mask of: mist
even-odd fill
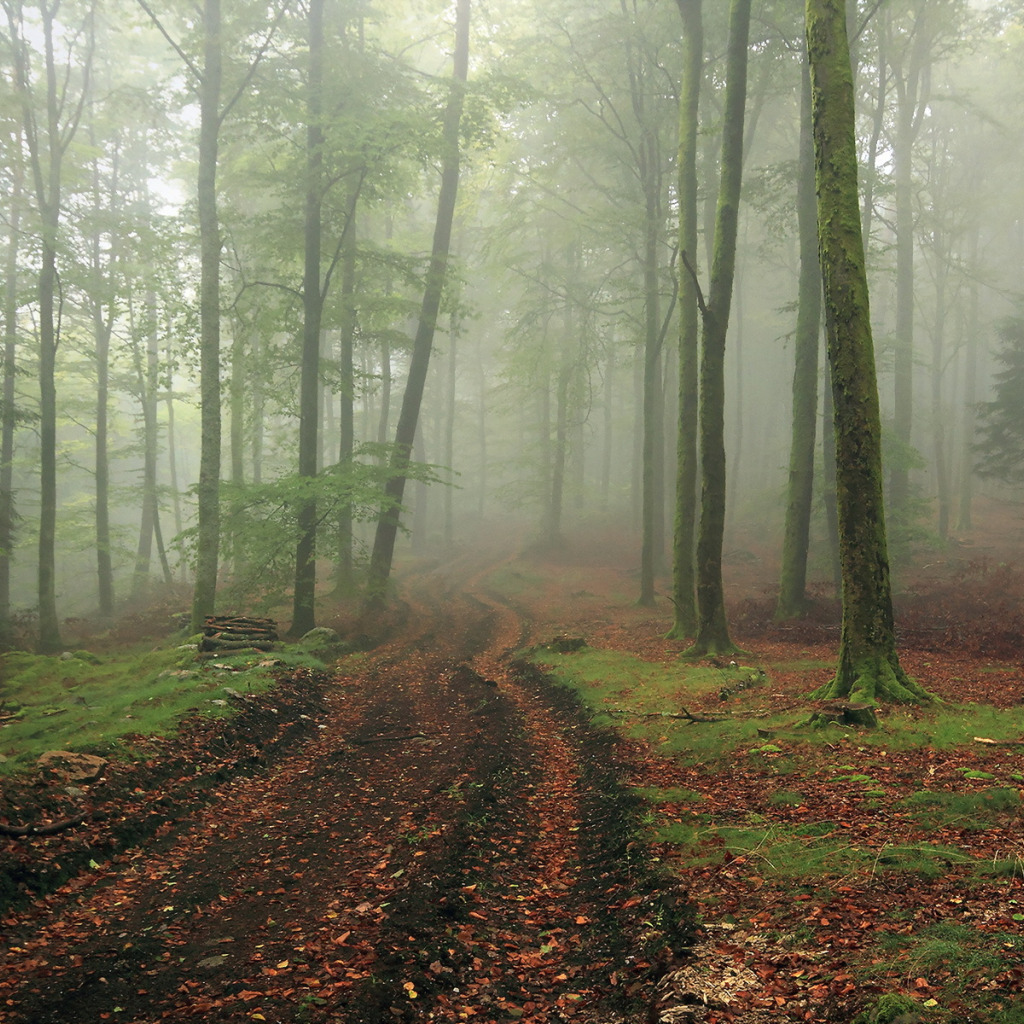
[[[642,596],[642,551],[650,552],[655,601],[669,602],[676,502],[680,343],[689,272],[680,245],[679,115],[684,33],[677,5],[498,2],[472,8],[465,85],[454,73],[456,5],[413,3],[260,6],[224,1],[217,55],[197,16],[118,0],[63,4],[52,26],[32,3],[5,0],[3,135],[4,354],[0,486],[0,631],[5,643],[60,647],[60,622],[82,616],[102,622],[156,600],[207,613],[213,600],[193,602],[197,564],[213,567],[216,606],[297,617],[296,580],[311,572],[317,600],[361,601],[379,522],[391,513],[389,480],[405,479],[395,560],[443,563],[453,549],[497,537],[556,553],[586,534],[636,555],[636,597]],[[1020,7],[925,0],[861,6],[852,37],[861,205],[882,423],[886,515],[894,577],[921,552],[969,552],[989,503],[1019,503],[1024,414],[1013,398],[1024,340],[1013,328],[1024,286],[1024,190],[1020,184],[1023,38]],[[803,3],[754,3],[750,32],[736,257],[724,366],[725,562],[731,579],[756,564],[759,582],[777,571],[787,514],[801,249],[796,208],[800,153]],[[686,254],[696,288],[709,289],[722,157],[727,5],[706,4],[697,144],[697,249]],[[818,361],[814,474],[806,590],[834,595],[837,556],[829,522],[833,435],[823,346]],[[415,350],[429,354],[412,445],[395,442]],[[437,251],[444,173],[458,175],[447,246]],[[45,63],[47,31],[55,45],[55,65]]]

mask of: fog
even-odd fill
[[[668,593],[675,491],[680,324],[678,129],[682,23],[676,3],[497,0],[472,6],[468,77],[459,133],[458,200],[395,558],[436,560],[484,535],[555,550],[592,530],[641,556],[645,414],[655,419],[655,563],[659,601]],[[34,4],[4,0],[3,57],[4,434],[0,462],[0,632],[10,642],[29,642],[49,585],[60,617],[111,616],[166,596],[168,583],[184,611],[194,577],[202,427],[200,384],[210,327],[201,323],[199,111],[213,68],[197,15],[118,0],[61,4],[48,100],[44,24]],[[220,425],[219,606],[290,616],[302,512],[315,499],[317,592],[359,598],[387,477],[436,235],[446,105],[451,105],[455,7],[425,0],[324,4],[321,46],[310,48],[308,9],[224,1],[216,160]],[[1024,412],[998,411],[1016,335],[1005,328],[1024,291],[1024,78],[1024,7],[936,0],[860,4],[853,37],[861,199],[883,430],[890,550],[895,573],[923,550],[945,553],[971,539],[978,497],[1018,502],[1021,482],[984,447],[1024,439]],[[778,559],[787,501],[800,251],[796,216],[803,0],[754,0],[738,245],[725,363],[726,559]],[[688,256],[707,289],[719,182],[727,4],[706,4],[698,154],[699,248]],[[821,352],[809,585],[832,588],[825,455],[832,441]],[[311,287],[320,294],[317,410],[300,392]],[[53,580],[47,581],[47,458],[55,460]],[[315,427],[316,475],[300,470],[300,423]],[[654,404],[644,402],[645,350],[658,328]],[[309,238],[320,256],[311,285]]]

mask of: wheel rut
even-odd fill
[[[642,1020],[661,948],[684,940],[687,916],[675,896],[646,875],[632,844],[629,798],[618,786],[614,744],[590,731],[568,699],[551,694],[538,674],[508,657],[529,632],[521,616],[485,592],[482,574],[449,568],[447,578],[417,576],[406,585],[406,621],[399,635],[339,671],[314,738],[262,774],[231,780],[167,848],[141,847],[5,920],[0,1019],[17,1024],[111,1020],[141,1024],[160,1021],[441,1021],[610,1022]]]

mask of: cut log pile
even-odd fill
[[[244,652],[267,652],[275,650],[278,639],[276,622],[272,619],[241,616],[207,616],[204,623],[203,636],[199,644],[200,658],[209,658]]]

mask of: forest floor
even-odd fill
[[[564,677],[581,676],[587,653],[545,656],[540,646],[557,637],[581,638],[589,651],[682,677],[681,643],[665,640],[670,605],[635,606],[634,554],[610,537],[578,538],[555,555],[490,549],[402,567],[399,604],[375,629],[385,640],[345,657],[325,676],[297,669],[268,695],[238,697],[241,710],[231,724],[195,717],[173,738],[138,741],[136,761],[112,762],[102,780],[72,793],[36,777],[5,782],[0,822],[50,822],[85,806],[86,821],[52,836],[0,837],[0,866],[9,895],[24,895],[0,919],[0,1021],[16,1024],[185,1021],[376,1022],[408,1020],[599,1024],[848,1021],[887,992],[911,999],[901,1023],[1008,1024],[1024,1021],[1024,846],[1019,789],[1024,782],[1024,726],[1002,744],[977,743],[1024,701],[1024,575],[1006,560],[1022,533],[1014,508],[992,508],[1000,544],[960,543],[899,579],[900,648],[906,668],[967,724],[959,739],[941,739],[928,710],[886,715],[875,735],[842,729],[814,739],[778,724],[807,714],[809,691],[828,678],[838,642],[837,607],[823,598],[801,623],[771,623],[775,565],[754,541],[726,553],[733,634],[765,681],[739,693],[715,684],[687,691],[687,712],[715,724],[657,717],[638,686],[591,694],[553,683],[535,662]],[[145,633],[156,622],[137,617],[122,634]],[[617,732],[591,724],[603,704]],[[761,721],[768,736],[748,739]]]

